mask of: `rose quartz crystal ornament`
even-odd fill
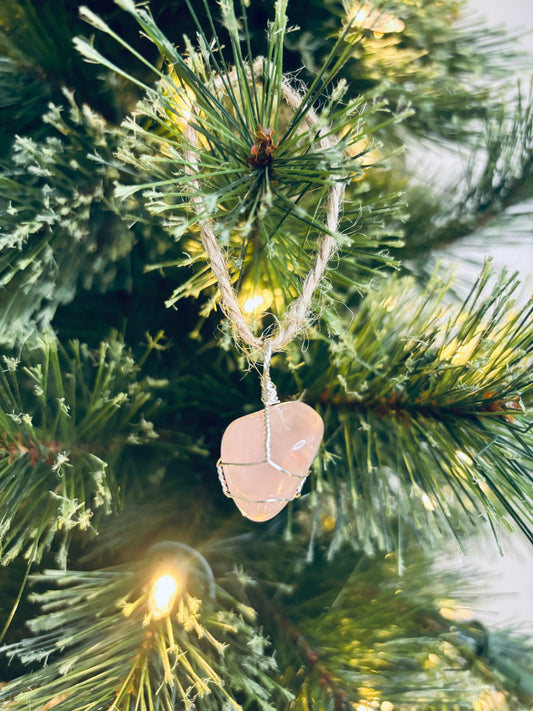
[[[265,404],[265,409],[240,418],[231,423],[224,432],[221,445],[221,457],[218,464],[219,477],[225,493],[233,499],[243,515],[254,521],[266,521],[278,514],[288,502],[299,495],[310,466],[318,451],[324,431],[323,421],[316,411],[304,403],[293,401],[275,405]]]

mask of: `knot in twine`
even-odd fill
[[[265,404],[279,402],[273,385],[268,374],[271,354],[282,350],[305,329],[310,310],[312,297],[320,282],[329,261],[339,247],[334,236],[337,230],[344,193],[344,186],[339,182],[333,182],[329,190],[326,226],[328,230],[318,241],[315,263],[303,281],[300,295],[290,303],[279,325],[277,334],[270,338],[255,335],[251,330],[240,306],[229,275],[228,265],[216,237],[212,221],[206,217],[199,221],[202,244],[206,252],[211,269],[218,282],[222,310],[232,324],[234,336],[253,350],[264,353],[264,364],[263,373],[267,374],[262,394],[267,398]],[[187,171],[190,175],[194,196],[191,203],[197,215],[201,215],[203,211],[200,191],[195,168],[198,162],[195,150],[198,141],[197,132],[190,120],[186,128],[187,138],[191,149],[186,151]],[[296,113],[304,96],[293,88],[286,77],[281,78],[281,96]],[[318,128],[318,117],[312,109],[307,109],[304,120],[308,127],[316,126],[320,136],[320,147],[325,150],[335,145],[336,139],[331,135],[322,135],[323,129]],[[248,74],[249,79],[253,81],[257,75],[264,74],[267,66],[273,72],[273,65],[263,58],[257,58]],[[234,84],[237,80],[236,72],[232,72],[227,79]],[[215,88],[221,88],[225,81],[220,77],[215,83]]]

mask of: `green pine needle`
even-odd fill
[[[465,168],[460,170],[459,178],[454,177],[448,186],[428,190],[427,179],[424,175],[424,186],[419,185],[420,176],[415,176],[407,198],[410,205],[410,215],[405,228],[405,247],[400,253],[403,257],[425,261],[428,254],[432,249],[445,247],[481,229],[497,217],[507,208],[531,196],[531,183],[533,163],[533,93],[530,89],[530,95],[525,97],[519,92],[515,100],[498,107],[490,112],[484,123],[484,131],[480,134]],[[433,177],[431,182],[438,183]]]
[[[491,280],[491,269],[487,266],[463,304],[455,306],[445,304],[449,285],[436,275],[424,292],[417,292],[411,279],[390,279],[362,301],[349,326],[329,319],[330,327],[339,334],[330,349],[331,368],[313,375],[312,358],[323,368],[323,356],[319,351],[305,356],[311,372],[298,371],[298,378],[314,384],[306,399],[316,401],[326,420],[325,454],[314,484],[317,514],[329,521],[327,490],[335,497],[336,537],[367,549],[401,547],[401,527],[413,528],[423,542],[451,531],[460,540],[467,531],[477,529],[482,522],[493,527],[514,525],[533,541],[532,429],[528,413],[533,392],[531,383],[533,303],[515,308],[512,296],[519,286],[518,278],[503,275],[495,286]]]
[[[275,660],[267,651],[268,642],[255,625],[255,612],[243,601],[245,594],[236,574],[224,575],[224,586],[209,581],[204,569],[189,571],[186,559],[171,552],[164,555],[149,554],[144,560],[124,566],[92,572],[50,571],[32,577],[32,582],[45,591],[33,594],[32,599],[41,605],[42,615],[29,623],[35,636],[5,647],[1,651],[9,658],[18,657],[23,663],[39,667],[0,689],[0,703],[7,703],[13,711],[37,704],[50,704],[57,711],[96,711],[103,708],[118,711],[173,711],[177,708],[202,711],[240,711],[253,699],[255,709],[274,711],[269,699],[277,686],[273,678],[276,668]],[[158,617],[150,603],[152,584],[163,574],[172,575],[178,584],[177,598],[171,613]],[[240,596],[240,600],[225,589],[227,585]]]
[[[293,601],[289,596],[283,613],[275,614],[278,628],[275,636],[276,646],[293,656],[283,675],[284,683],[299,694],[291,709],[326,708],[352,708],[368,711],[383,709],[434,711],[469,711],[486,708],[516,711],[522,708],[515,695],[529,706],[533,698],[533,651],[527,639],[505,632],[491,632],[475,621],[475,599],[469,600],[479,580],[469,589],[450,571],[436,571],[428,558],[411,554],[399,576],[396,556],[390,554],[371,563],[363,558],[337,592],[332,591],[338,567],[331,563],[325,586],[323,560],[319,570],[304,570],[299,577]],[[464,603],[473,603],[468,610]]]
[[[122,343],[117,340],[102,343],[95,353],[76,341],[64,350],[52,336],[44,336],[27,347],[20,357],[4,356],[0,380],[0,562],[5,565],[21,553],[31,561],[38,561],[56,538],[62,541],[57,551],[58,562],[65,566],[69,542],[74,530],[86,531],[92,528],[93,513],[99,509],[108,514],[119,506],[121,498],[116,470],[121,454],[128,443],[140,443],[155,435],[147,421],[157,402],[152,396],[152,385],[138,378],[140,370]]]
[[[282,71],[283,41],[287,30],[286,2],[276,3],[266,58],[254,58],[241,39],[239,21],[232,2],[221,3],[222,21],[230,39],[231,51],[226,60],[209,8],[205,7],[213,37],[198,23],[198,46],[184,38],[187,54],[179,53],[147,11],[122,0],[117,4],[132,14],[162,55],[164,69],[150,65],[158,82],[156,88],[145,87],[146,99],[138,105],[135,120],[127,119],[123,127],[128,137],[118,155],[128,165],[153,177],[148,183],[118,185],[116,194],[120,198],[142,191],[148,210],[165,217],[167,227],[179,242],[184,256],[173,264],[189,267],[205,259],[199,233],[202,220],[211,220],[237,290],[244,297],[265,290],[271,294],[271,311],[279,315],[297,292],[314,259],[313,250],[321,234],[328,231],[326,215],[329,187],[337,181],[348,182],[365,177],[372,169],[372,160],[367,160],[372,148],[371,136],[375,129],[368,117],[388,110],[377,93],[345,101],[346,84],[332,84],[348,55],[345,51],[338,58],[336,45],[308,89],[302,88]],[[376,265],[391,262],[379,249],[384,233],[365,234],[362,201],[354,195],[343,207],[343,222],[334,235],[349,254],[373,259]],[[177,287],[167,305],[173,305],[179,298],[213,290],[213,278],[207,270],[195,268],[192,276]],[[81,15],[98,29],[105,32],[146,65],[148,61],[85,7]],[[88,60],[96,61],[138,83],[83,40],[76,45]],[[300,107],[293,109],[282,95],[284,85],[301,95]],[[329,148],[319,142],[325,136],[333,138]],[[380,122],[401,120],[405,111]],[[153,264],[152,268],[170,267],[171,262]],[[394,195],[387,208],[391,212],[396,208]],[[208,313],[216,299],[211,299],[203,314]],[[379,194],[380,209],[387,209]],[[315,123],[307,121],[313,111]],[[192,185],[191,170],[198,186]],[[196,139],[189,134],[192,126]]]
[[[58,305],[70,302],[81,284],[86,290],[97,284],[103,289],[107,288],[116,276],[116,263],[131,253],[135,238],[128,225],[115,214],[125,209],[111,198],[112,183],[120,174],[113,162],[113,153],[119,140],[119,132],[88,106],[78,107],[71,91],[65,90],[64,95],[69,108],[50,104],[42,120],[50,126],[50,136],[40,141],[27,136],[18,136],[14,141],[10,161],[0,172],[0,342],[6,344],[23,343],[33,331],[50,323]]]

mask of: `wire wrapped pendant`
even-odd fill
[[[224,493],[232,499],[245,517],[258,522],[269,520],[279,513],[289,501],[299,496],[311,465],[321,444],[324,428],[322,417],[306,403],[295,401],[279,403],[276,392],[269,375],[269,355],[265,351],[262,385],[263,409],[237,419],[228,426],[223,435],[221,445],[221,456],[217,464],[219,477]]]

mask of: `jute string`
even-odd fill
[[[329,232],[322,235],[318,242],[315,263],[303,281],[300,295],[289,304],[274,336],[256,335],[252,332],[242,310],[232,285],[227,262],[217,240],[213,223],[209,218],[200,219],[201,241],[207,255],[211,269],[218,282],[222,309],[232,324],[235,337],[255,351],[265,352],[265,344],[269,342],[268,354],[282,350],[306,328],[313,295],[323,276],[329,261],[336,251],[338,246],[334,235],[337,231],[339,219],[344,193],[344,185],[334,180],[329,190],[326,225]],[[187,139],[191,148],[186,152],[187,170],[191,177],[191,185],[194,191],[192,205],[198,215],[203,215],[203,206],[195,167],[198,161],[195,149],[198,139],[196,130],[189,120],[186,131]],[[297,111],[304,96],[294,88],[284,76],[281,85],[282,97],[292,110]],[[272,65],[263,58],[257,58],[253,65],[253,71],[249,75],[250,81],[261,75],[269,67],[273,71]],[[317,114],[309,108],[304,119],[309,128],[319,127]],[[337,142],[333,136],[321,135],[319,142],[322,151],[331,147]],[[234,84],[237,80],[236,73],[232,72],[226,81]],[[220,89],[223,85],[220,79],[215,85],[215,89]]]

